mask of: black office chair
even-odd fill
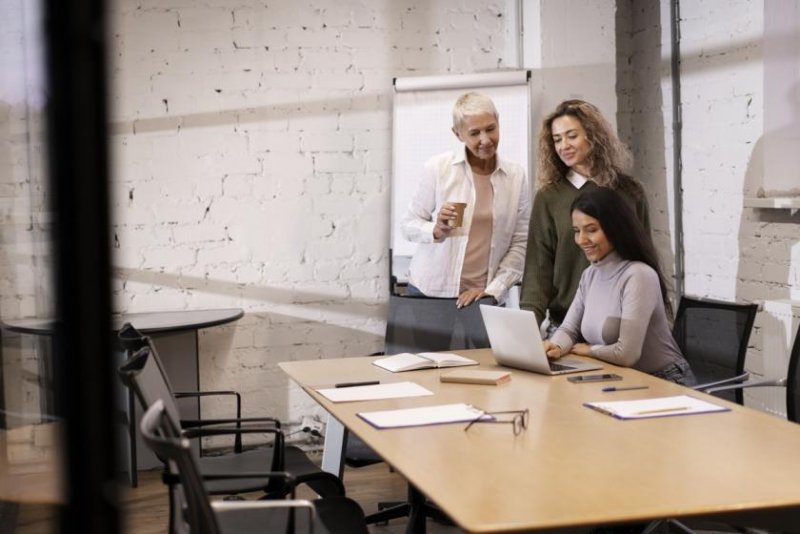
[[[175,426],[168,409],[161,400],[156,400],[143,416],[141,424],[141,433],[147,445],[166,462],[165,478],[170,480],[172,486],[178,488],[176,508],[182,512],[176,518],[176,531],[198,534],[241,534],[271,532],[295,533],[304,532],[354,534],[368,534],[363,512],[357,503],[345,497],[333,497],[312,501],[295,499],[294,483],[292,475],[284,472],[218,473],[214,478],[220,481],[230,477],[240,481],[250,478],[282,479],[282,485],[288,489],[289,500],[229,501],[210,501],[204,482],[209,476],[200,472],[189,442],[179,428]],[[239,428],[236,433],[258,432],[262,429]],[[225,433],[231,429],[215,429]]]
[[[241,396],[237,391],[223,390],[183,391],[175,391],[172,387],[165,369],[159,357],[155,357],[163,378],[175,399],[210,397],[214,396],[223,397],[234,397],[236,408],[235,420],[241,419]],[[143,334],[130,323],[125,323],[117,334],[117,343],[125,353],[127,359],[133,356],[137,351],[146,346],[152,346],[155,352],[155,348],[150,337]],[[202,426],[203,420],[197,420],[181,419],[182,427]],[[241,435],[235,435],[234,440],[234,450],[237,454],[242,452],[242,446]],[[135,456],[135,422],[130,420],[130,438],[134,448],[133,452]],[[129,411],[131,419],[133,414],[132,399],[134,395],[133,389],[129,388]],[[136,463],[132,461],[132,467]]]
[[[494,298],[485,298],[462,309],[455,308],[456,299],[413,297],[392,294],[390,298],[385,339],[384,354],[486,348],[490,346],[479,308],[479,304],[494,304]],[[423,496],[409,483],[407,501],[402,503],[379,503],[379,511],[367,516],[367,523],[380,523],[406,516],[420,509],[426,516],[445,522],[450,521],[439,509],[427,504]],[[352,467],[361,467],[385,461],[354,434],[348,434],[345,452],[345,463]]]
[[[673,329],[673,335],[682,353],[690,365],[698,381],[697,389],[703,390],[712,387],[744,382],[750,375],[744,370],[747,347],[757,310],[756,304],[740,304],[688,297],[683,297],[680,302]],[[743,398],[741,390],[723,393],[723,397],[743,405]]]
[[[249,492],[262,491],[267,498],[277,498],[285,496],[289,489],[281,479],[266,477],[219,477],[220,474],[243,473],[255,473],[267,470],[274,472],[285,471],[291,474],[296,484],[306,484],[320,496],[325,497],[344,496],[345,489],[340,479],[332,474],[322,471],[298,448],[284,445],[279,421],[271,417],[251,418],[211,419],[191,422],[193,427],[183,429],[177,406],[152,343],[140,349],[119,368],[118,372],[125,385],[131,387],[145,410],[160,400],[173,424],[184,436],[199,440],[204,436],[237,435],[244,433],[259,433],[272,436],[272,445],[236,453],[211,456],[198,456],[197,461],[205,479],[205,492],[218,495],[236,495]],[[170,533],[176,533],[175,527],[179,525],[180,501],[179,489],[169,485],[170,519]]]
[[[141,333],[130,323],[125,323],[117,334],[117,344],[124,353],[125,359],[129,358],[139,350],[152,342],[151,338]],[[130,450],[129,466],[131,486],[136,488],[138,481],[136,450],[136,427],[134,405],[134,391],[128,387],[126,423],[128,427]],[[241,419],[241,396],[238,392],[218,390],[212,391],[174,391],[159,357],[157,361],[164,379],[176,399],[208,397],[212,396],[233,397],[236,404],[236,419]],[[241,435],[234,435],[234,450],[237,454],[242,452],[242,446]],[[196,420],[182,419],[182,426],[189,427],[203,425],[202,421]]]
[[[800,423],[800,327],[798,327],[790,354],[787,372],[786,376],[775,379],[768,379],[757,381],[750,381],[739,384],[709,388],[706,392],[716,395],[734,390],[740,391],[746,388],[759,387],[783,387],[786,391],[786,411],[788,420],[796,423]]]
[[[172,391],[152,342],[145,336],[147,344],[140,349],[119,368],[118,372],[124,384],[135,392],[144,409],[149,408],[156,400],[162,400],[175,426],[198,440],[206,435],[234,435],[239,449],[230,454],[210,456],[200,456],[198,460],[204,475],[212,476],[221,473],[239,473],[258,472],[267,468],[271,471],[289,471],[298,483],[305,483],[319,495],[323,497],[344,495],[345,489],[340,479],[334,475],[321,470],[298,447],[286,446],[276,438],[280,432],[280,421],[270,417],[191,420],[182,420]],[[255,491],[263,491],[267,497],[280,497],[286,494],[286,488],[277,479],[248,477],[244,479],[229,479],[223,480],[210,479],[206,481],[206,491],[211,494],[230,495]],[[241,432],[237,433],[244,425],[260,425],[263,433],[273,435],[275,439],[271,446],[241,451]]]

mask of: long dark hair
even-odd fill
[[[603,187],[594,187],[582,193],[572,202],[570,213],[576,210],[597,219],[604,233],[618,254],[625,260],[643,262],[652,268],[658,276],[662,297],[668,316],[671,317],[672,307],[669,299],[666,280],[660,267],[660,261],[651,237],[636,216],[632,208],[624,198],[609,188]]]

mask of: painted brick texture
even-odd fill
[[[117,311],[134,312],[241,306],[247,314],[239,323],[200,332],[202,387],[242,389],[248,413],[272,413],[293,421],[316,407],[279,372],[276,362],[371,353],[381,349],[387,291],[392,79],[399,76],[470,72],[511,66],[516,55],[511,1],[424,0],[315,2],[236,0],[142,0],[111,3],[111,77],[115,293]],[[800,299],[800,244],[797,212],[745,209],[742,201],[765,183],[764,142],[769,133],[766,122],[764,0],[708,0],[681,3],[684,209],[686,293],[729,300]],[[634,173],[648,188],[655,239],[669,273],[673,259],[671,90],[669,76],[669,3],[664,0],[617,1],[617,120],[622,137],[632,146],[636,161]],[[25,101],[26,80],[4,77],[0,97],[0,317],[46,315],[51,292],[47,284],[46,204],[42,184],[39,100]],[[554,71],[565,65],[581,73],[573,87],[592,101],[615,81],[607,77],[611,26],[604,22],[585,34],[596,40],[597,58],[565,45],[564,10],[577,12],[580,1],[541,4],[543,66]],[[0,59],[11,73],[21,68],[21,1],[4,0],[2,25]],[[748,357],[761,358],[761,313]],[[550,85],[542,103],[564,99],[560,85]],[[27,389],[6,396],[36,397]],[[208,404],[204,413],[221,413],[219,406]]]
[[[683,156],[685,284],[686,294],[743,302],[798,298],[798,255],[800,232],[798,214],[785,210],[756,210],[743,206],[745,196],[754,196],[764,181],[765,110],[772,104],[764,99],[765,67],[764,42],[773,37],[764,24],[765,2],[744,0],[728,1],[681,2],[681,54],[683,125]],[[669,2],[621,2],[628,15],[628,46],[621,49],[618,65],[629,64],[628,73],[620,76],[620,111],[625,110],[624,131],[634,149],[640,174],[646,176],[651,205],[655,207],[654,232],[662,257],[671,234],[674,209],[671,205],[671,89],[669,85]],[[748,352],[748,367],[757,372],[764,368],[762,328],[769,317],[759,312]]]
[[[281,361],[364,355],[381,350],[388,291],[388,254],[392,79],[399,76],[470,72],[503,67],[514,50],[506,2],[426,1],[381,2],[209,1],[150,1],[114,3],[111,14],[113,29],[114,213],[115,293],[117,310],[132,312],[232,306],[244,308],[247,316],[236,324],[200,333],[202,387],[241,389],[249,413],[271,413],[290,420],[314,410],[313,403],[292,389],[276,364]],[[208,404],[203,412],[213,414],[222,408]]]

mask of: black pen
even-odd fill
[[[626,391],[633,390],[648,389],[650,386],[638,386],[620,387],[608,386],[610,387],[605,387],[600,391],[605,392]]]
[[[380,381],[375,380],[373,381],[351,382],[347,382],[339,383],[335,384],[335,388],[339,388],[352,387],[361,386],[376,385],[380,384]]]

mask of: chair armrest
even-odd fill
[[[237,400],[237,409],[240,404],[241,395],[237,391],[218,390],[212,390],[210,391],[186,391],[174,392],[174,396],[177,398],[188,397],[219,396],[236,396]],[[238,412],[237,417],[241,415]]]
[[[308,508],[313,516],[314,508],[312,501],[301,499],[293,499],[291,500],[269,500],[247,501],[212,501],[212,507],[217,511],[244,509],[277,508],[292,507],[299,507]]]
[[[255,417],[251,418],[233,418],[211,419],[180,419],[181,426],[188,428],[229,424],[229,425],[236,424],[238,429],[242,423],[246,424],[257,423],[271,423],[276,428],[281,428],[281,424],[278,419],[271,417]]]
[[[312,534],[314,531],[314,527],[316,511],[312,502],[307,500],[293,498],[290,500],[269,500],[247,501],[211,501],[212,510],[218,515],[222,515],[228,513],[235,513],[241,510],[249,510],[290,509],[292,514],[290,524],[294,524],[294,513],[299,510],[304,511],[308,514],[307,527],[307,533]]]
[[[238,392],[230,390],[209,390],[207,391],[187,391],[175,392],[174,395],[176,399],[185,398],[215,396],[236,396],[236,412],[235,419],[241,419],[241,396]],[[234,439],[234,449],[236,453],[241,453],[242,451],[241,435],[237,435]],[[191,421],[182,421],[183,426],[198,426],[198,424]],[[217,423],[209,423],[213,424]]]
[[[703,384],[696,385],[691,388],[699,391],[708,392],[708,388],[714,388],[731,384],[737,384],[742,383],[749,378],[750,374],[749,372],[745,372],[740,375],[733,377]]]
[[[233,427],[212,426],[206,426],[182,429],[182,436],[188,439],[194,439],[200,437],[204,437],[222,435],[263,433],[274,434],[280,442],[281,447],[283,447],[283,433],[281,429],[273,426],[248,426],[239,428]]]
[[[283,471],[263,471],[265,472],[230,473],[200,474],[201,478],[206,481],[217,480],[258,479],[268,478],[273,479],[281,479],[288,495],[293,499],[295,498],[295,491],[298,483],[295,477],[290,473]],[[180,479],[179,475],[169,472],[166,467],[162,474],[162,482],[169,486],[180,483]]]
[[[217,391],[187,392],[174,392],[175,399],[193,397],[218,396],[236,396],[236,417],[237,419],[241,418],[241,396],[238,392],[218,390]],[[242,451],[241,435],[237,435],[234,439],[234,449],[236,453],[241,453]]]
[[[771,379],[759,381],[747,382],[733,385],[714,387],[705,390],[706,393],[712,394],[716,392],[754,387],[785,387],[787,382],[787,378],[783,378],[779,379]]]
[[[234,425],[235,428],[241,428],[242,423],[248,424],[255,423],[272,423],[276,429],[281,427],[280,421],[271,417],[260,417],[256,418],[244,418],[222,419],[203,419],[199,420],[187,419],[183,419],[180,421],[182,428],[193,428],[220,425]],[[241,453],[243,449],[240,433],[234,436],[234,452]]]

